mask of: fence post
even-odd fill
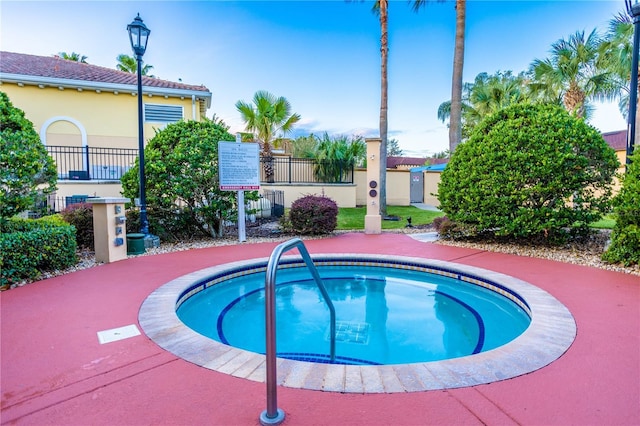
[[[83,147],[85,158],[85,162],[86,166],[85,171],[86,169],[88,179],[91,179],[90,166],[89,149],[88,145]]]
[[[355,167],[355,163],[353,160],[351,163],[351,179],[350,183],[353,184],[354,182]]]
[[[290,185],[292,182],[292,158],[290,155],[288,158],[288,173],[289,178],[288,180]]]

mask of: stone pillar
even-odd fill
[[[124,198],[90,198],[86,200],[93,205],[93,221],[95,252],[95,257],[97,262],[110,263],[127,258],[126,235],[126,219],[124,205],[129,199]]]
[[[365,234],[381,234],[381,217],[379,211],[379,194],[380,160],[380,150],[381,138],[365,138],[367,150],[366,159],[367,157],[367,207],[365,219]]]

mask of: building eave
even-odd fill
[[[87,90],[137,94],[137,85],[122,84],[58,78],[44,77],[19,74],[2,73],[0,76],[0,83],[9,83],[57,88],[68,88],[76,90]],[[212,94],[207,90],[194,90],[143,86],[143,95],[162,96],[184,98],[191,99],[193,95],[199,100],[205,101],[206,108],[211,108]]]

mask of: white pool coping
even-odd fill
[[[464,276],[480,277],[509,289],[522,297],[530,309],[532,323],[520,336],[503,346],[478,354],[446,360],[420,363],[374,366],[323,364],[277,358],[278,385],[295,388],[346,393],[380,393],[413,392],[467,387],[508,379],[530,373],[546,366],[562,356],[572,344],[576,335],[576,323],[568,309],[549,293],[520,279],[485,269],[443,261],[412,257],[365,254],[313,254],[313,260],[363,261],[361,260],[408,262],[431,268],[457,273]],[[176,315],[176,303],[184,291],[197,283],[228,270],[268,262],[266,258],[229,263],[196,271],[171,281],[151,293],[143,303],[139,313],[139,323],[144,333],[162,348],[185,360],[211,370],[258,382],[266,381],[265,356],[226,345],[204,336],[187,327]],[[299,256],[283,256],[283,259],[299,258]]]

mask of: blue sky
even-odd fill
[[[380,89],[379,21],[371,11],[372,1],[137,1],[4,1],[0,3],[0,50],[48,56],[62,51],[86,54],[89,63],[115,69],[117,54],[131,54],[126,27],[138,12],[151,31],[145,62],[154,66],[153,73],[160,78],[192,84],[203,84],[214,94],[210,113],[222,117],[234,133],[245,128],[234,105],[239,100],[250,101],[257,90],[267,90],[276,95],[286,97],[302,118],[293,136],[312,133],[378,136]],[[432,2],[415,14],[405,0],[391,0],[389,13],[389,138],[397,138],[406,155],[424,156],[448,148],[448,129],[436,116],[438,105],[450,98],[455,19],[454,2]],[[624,8],[623,0],[490,1],[468,0],[464,76],[464,81],[472,81],[478,73],[511,70],[516,73],[526,69],[534,59],[546,57],[552,43],[577,31],[606,30],[609,20]],[[614,104],[599,105],[591,123],[603,132],[624,129],[627,125]]]

